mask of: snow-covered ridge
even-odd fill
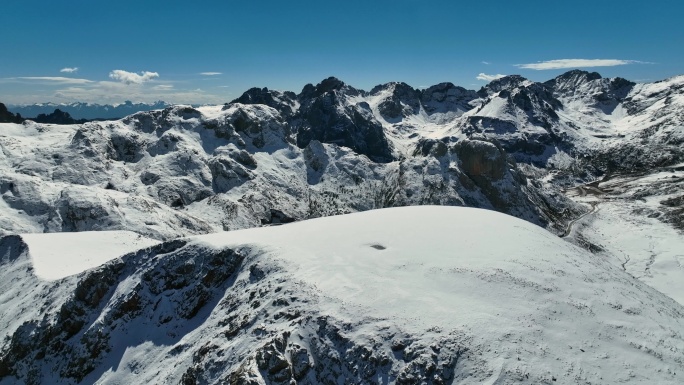
[[[149,238],[168,240],[184,236],[260,226],[386,207],[429,204],[478,207],[502,211],[565,235],[573,220],[592,211],[590,206],[567,199],[565,189],[611,177],[654,173],[684,162],[681,77],[648,84],[636,84],[620,78],[606,79],[596,74],[573,70],[546,83],[536,83],[515,75],[501,79],[475,92],[445,82],[421,91],[399,81],[381,85],[366,93],[331,77],[298,93],[254,88],[234,102],[221,106],[176,106],[134,114],[120,120],[79,125],[0,124],[0,232],[5,234],[105,230],[130,230]],[[625,199],[640,199],[651,191],[657,208],[647,214],[668,225],[677,224],[682,202],[676,192],[682,181],[675,178],[665,182],[648,179],[650,185]],[[666,197],[654,184],[675,188]]]
[[[159,242],[129,231],[98,231],[92,232],[46,233],[40,234],[22,234],[21,238],[28,248],[32,261],[34,273],[39,278],[46,280],[56,280],[97,267],[113,259],[132,252],[158,244]]]
[[[684,307],[626,274],[623,270],[527,222],[488,210],[423,206],[389,209],[318,219],[280,226],[214,234],[166,243],[115,260],[102,267],[50,284],[37,282],[25,265],[29,258],[24,248],[16,247],[2,259],[1,283],[13,280],[34,288],[21,299],[37,303],[49,293],[50,301],[32,320],[11,291],[0,291],[0,301],[13,310],[0,316],[7,339],[0,335],[0,384],[19,381],[57,384],[150,382],[155,383],[283,383],[316,384],[336,381],[398,383],[484,383],[488,382],[559,383],[646,383],[678,384],[682,368]]]

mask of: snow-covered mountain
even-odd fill
[[[377,210],[272,227],[220,233],[172,241],[131,253],[82,274],[49,280],[37,278],[38,270],[54,262],[40,250],[47,238],[10,236],[3,239],[0,300],[4,307],[0,320],[6,338],[0,340],[0,383],[46,383],[265,384],[395,383],[399,384],[488,383],[602,383],[679,384],[684,368],[684,307],[629,275],[624,270],[525,221],[491,211],[467,208],[425,206]],[[65,251],[58,235],[48,240]],[[64,260],[76,267],[80,260]],[[81,233],[83,242],[93,233]]]
[[[290,124],[274,109],[264,105],[244,105],[239,103],[214,107],[174,107],[159,111],[138,113],[116,122],[93,122],[82,125],[47,126],[29,122],[23,125],[3,124],[0,188],[5,216],[0,219],[0,228],[7,232],[79,231],[112,229],[133,231],[158,239],[169,239],[186,235],[257,226],[268,223],[346,213],[385,207],[424,204],[473,206],[501,210],[550,228],[564,229],[564,220],[580,214],[583,209],[551,190],[529,184],[519,169],[497,144],[477,138],[447,144],[443,142],[414,142],[416,155],[402,158],[371,113],[346,103],[344,109],[315,110],[326,106],[317,100],[310,101],[304,116],[295,115],[296,123]],[[318,115],[337,125],[330,130],[321,125],[314,126]],[[354,119],[371,122],[361,126]],[[359,134],[348,134],[348,130],[358,130]],[[302,134],[292,134],[295,126]]]
[[[3,308],[0,331],[0,377],[6,381],[127,383],[134,374],[154,383],[331,383],[342,377],[358,383],[480,383],[484,382],[571,383],[677,383],[681,374],[684,251],[684,76],[644,85],[582,71],[571,71],[542,84],[515,75],[501,78],[474,92],[445,82],[422,90],[397,82],[379,85],[367,92],[330,77],[297,93],[254,88],[224,106],[175,106],[132,114],[120,120],[73,125],[0,123],[0,220]],[[423,205],[478,207],[489,211],[448,208],[408,208],[309,221],[302,220],[390,207]],[[110,259],[114,261],[78,276],[70,275]],[[223,232],[293,222],[283,227]],[[12,305],[20,292],[28,306]],[[83,232],[76,234],[17,234]]]
[[[226,106],[192,108],[181,106],[134,114],[121,120],[78,125],[4,124],[0,130],[1,204],[7,214],[0,221],[3,232],[75,231],[112,229],[131,230],[162,240],[184,235],[257,226],[274,221],[293,220],[393,206],[424,204],[459,205],[498,209],[561,233],[570,221],[589,209],[566,199],[558,188],[594,181],[608,174],[641,170],[682,162],[682,77],[651,84],[635,84],[622,79],[604,79],[594,73],[572,71],[545,83],[535,83],[516,75],[495,80],[476,93],[445,82],[421,91],[399,82],[381,85],[368,92],[356,89],[334,78],[304,88],[300,94],[254,88]]]
[[[137,112],[154,110],[168,107],[170,104],[162,101],[158,101],[154,103],[134,103],[128,101],[115,105],[77,102],[69,103],[41,103],[26,105],[8,105],[9,110],[16,114],[18,113],[25,118],[34,118],[40,114],[52,114],[56,108],[69,114],[75,119],[84,119],[88,120],[101,119],[119,119]]]

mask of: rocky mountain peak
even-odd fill
[[[479,97],[475,91],[466,89],[449,82],[444,82],[432,86],[422,91],[421,96],[421,102],[426,112],[430,114],[437,112],[451,112],[460,111],[465,112],[473,107],[468,104]]]
[[[604,109],[607,108],[606,112],[613,109],[619,103],[625,99],[634,86],[636,84],[623,78],[604,78],[596,72],[590,72],[579,70],[572,70],[542,84],[553,90],[554,96],[562,98],[583,99],[591,106]]]
[[[394,94],[402,95],[407,93],[416,92],[416,90],[405,82],[388,82],[388,83],[376,85],[377,86],[373,87],[369,93],[371,95],[375,95],[383,91],[390,91]]]
[[[324,143],[332,143],[347,147],[376,161],[383,162],[393,159],[391,145],[386,136],[382,126],[374,116],[367,102],[352,104],[348,97],[358,96],[366,93],[347,85],[335,77],[330,77],[315,86],[307,84],[297,98],[301,105],[292,120],[293,132],[295,133],[297,145],[302,148],[307,147],[311,141],[315,140]]]
[[[478,93],[482,96],[485,96],[505,90],[511,90],[518,87],[522,86],[528,80],[520,75],[509,75],[492,81],[481,89]]]
[[[557,93],[564,93],[573,92],[579,88],[584,87],[588,84],[596,81],[602,79],[602,77],[599,73],[580,70],[573,70],[562,74],[551,80],[544,82],[545,85],[552,89]]]
[[[309,84],[305,85],[302,91],[298,96],[299,100],[305,100],[317,97],[330,92],[338,91],[350,96],[355,96],[361,94],[362,92],[346,84],[335,77],[332,76],[325,79],[315,86]]]
[[[369,94],[374,96],[378,96],[382,93],[388,94],[388,96],[384,96],[384,100],[378,104],[378,109],[383,118],[389,121],[395,121],[409,115],[416,114],[420,109],[420,91],[403,82],[391,82],[385,84],[377,85],[371,90]]]
[[[332,76],[325,79],[316,86],[316,90],[320,93],[328,92],[334,90],[341,90],[346,84],[342,81]]]
[[[295,109],[297,96],[294,92],[288,91],[283,92],[279,91],[271,90],[267,88],[259,88],[255,87],[246,91],[238,98],[231,101],[231,103],[252,104],[264,104],[277,110],[282,114],[288,116],[293,114]]]
[[[576,79],[581,80],[588,81],[600,79],[603,77],[597,72],[591,72],[577,69],[573,69],[575,70],[568,71],[558,76],[551,81],[556,80],[556,81],[563,80]]]
[[[450,82],[444,82],[431,86],[423,90],[422,94],[429,94],[437,92],[446,93],[452,91],[452,93],[466,93],[469,91],[462,87],[457,86]]]
[[[494,99],[500,98],[506,100],[507,111],[511,112],[517,109],[523,111],[532,119],[546,128],[551,125],[550,121],[559,119],[554,111],[562,108],[562,104],[559,100],[555,98],[551,88],[545,84],[536,82],[532,82],[521,76],[516,75],[512,75],[493,81],[478,92],[479,96],[488,98],[479,109],[485,109],[486,105]]]
[[[61,124],[71,124],[84,123],[86,120],[77,120],[73,119],[69,113],[65,111],[59,109],[55,109],[53,113],[47,114],[39,114],[34,120],[38,123]]]

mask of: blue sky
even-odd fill
[[[454,0],[336,1],[179,1],[4,0],[0,17],[0,35],[4,37],[0,66],[0,102],[12,103],[89,101],[103,103],[162,100],[179,103],[219,103],[230,101],[252,86],[299,92],[306,83],[314,83],[333,75],[353,86],[367,90],[380,83],[400,80],[418,88],[446,81],[477,90],[495,75],[519,74],[536,81],[547,80],[574,67],[597,71],[606,76],[620,76],[637,81],[653,81],[684,73],[684,30],[681,26],[684,2],[663,0],[649,2],[628,0],[574,1],[458,1]],[[586,60],[557,62],[564,59]]]

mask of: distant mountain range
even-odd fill
[[[15,114],[18,113],[25,118],[33,118],[41,114],[51,114],[57,109],[67,113],[74,119],[84,119],[88,120],[103,119],[117,119],[139,112],[165,108],[172,105],[163,101],[159,101],[152,103],[135,103],[127,101],[117,105],[104,104],[106,105],[79,102],[69,103],[40,103],[28,105],[7,105],[8,109]]]

